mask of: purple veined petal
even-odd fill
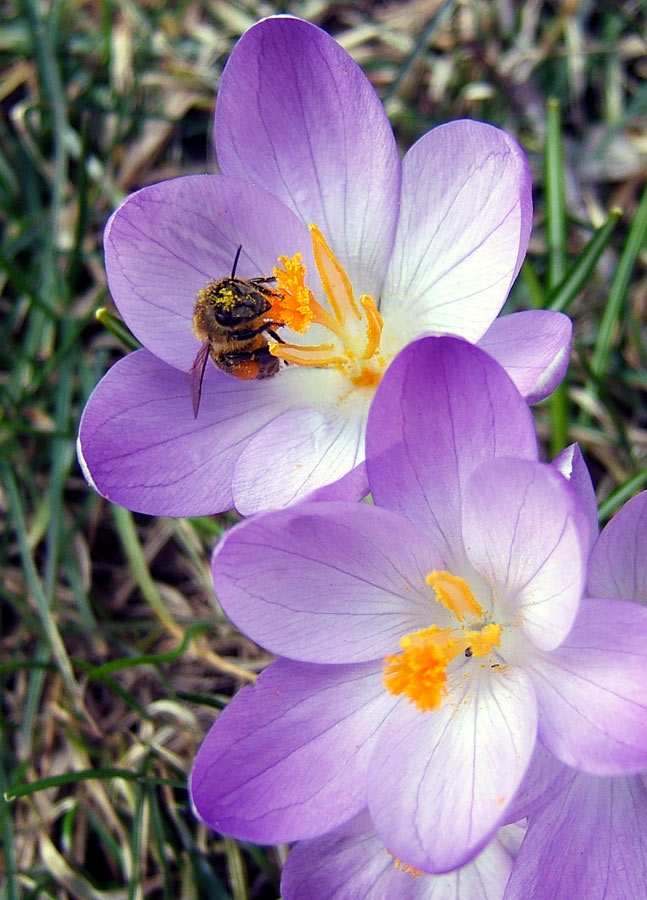
[[[550,395],[563,379],[569,363],[572,331],[572,321],[563,314],[547,310],[528,310],[498,317],[479,340],[478,345],[500,363],[511,377],[517,388],[528,403],[535,403]]]
[[[292,17],[278,16],[262,20],[247,31],[235,47],[224,70],[216,104],[215,136],[220,171],[259,184],[276,195],[306,223],[317,223],[348,273],[358,293],[371,293],[377,301],[391,252],[400,196],[400,163],[394,136],[381,103],[363,71],[331,37],[312,24]]]
[[[381,667],[370,664],[358,666],[314,666],[282,660],[270,664],[253,686],[245,687],[231,702],[209,731],[197,755],[190,778],[190,795],[195,811],[209,827],[240,839],[261,843],[279,843],[313,837],[325,833],[358,814],[366,805],[366,769],[378,734],[396,699],[386,693],[381,682]]]
[[[576,623],[564,643],[551,653],[527,658],[527,667],[531,672],[539,706],[539,738],[546,747],[566,764],[592,774],[613,775],[633,773],[647,768],[647,696],[645,692],[647,681],[647,607],[620,600],[587,599],[582,601]]]
[[[509,135],[494,127],[477,121],[461,120],[444,124],[423,135],[405,155],[402,165],[402,195],[400,216],[381,305],[385,318],[394,315],[405,317],[409,340],[429,332],[453,333],[474,342],[482,336],[502,308],[526,252],[532,221],[531,179],[523,151]]]
[[[365,503],[313,502],[254,517],[225,536],[214,553],[212,568],[215,589],[221,605],[238,629],[274,653],[312,663],[354,663],[378,659],[400,650],[399,637],[436,622],[444,627],[455,625],[455,619],[434,598],[433,590],[425,584],[426,573],[442,565],[441,557],[424,533],[398,515]]]
[[[439,875],[422,875],[414,879],[408,878],[405,872],[395,872],[391,883],[392,893],[387,896],[405,900],[486,900],[501,900],[513,865],[513,856],[507,847],[503,838],[504,833],[516,826],[508,826],[500,831],[481,852],[469,863],[456,870]]]
[[[413,878],[406,872],[396,870],[392,876],[389,892],[384,899],[397,898],[397,900],[466,900],[501,900],[513,865],[514,853],[524,831],[517,826],[507,826],[498,830],[496,835],[471,862],[455,870],[439,875],[423,874]]]
[[[423,528],[442,552],[447,564],[463,555],[461,525],[461,498],[466,481],[481,462],[500,456],[513,456],[530,459],[537,459],[536,435],[530,411],[504,370],[483,351],[457,338],[434,337],[415,342],[399,354],[382,378],[369,413],[366,441],[369,483],[376,503],[400,513]]]
[[[569,482],[578,495],[589,524],[589,548],[595,543],[599,530],[596,494],[588,468],[585,462],[578,444],[574,443],[568,446],[556,456],[551,465],[561,473]],[[605,592],[599,596],[616,596],[613,592],[608,594]]]
[[[502,842],[496,836],[473,861],[453,871],[438,875],[421,875],[413,879],[405,872],[395,871],[391,881],[391,892],[386,898],[392,897],[401,900],[465,900],[502,900],[503,894],[513,863],[513,858]]]
[[[526,831],[526,823],[523,821],[519,822],[515,822],[502,826],[497,833],[497,839],[506,849],[510,855],[514,858],[518,852],[520,846]]]
[[[245,516],[264,510],[283,507],[304,499],[316,491],[338,482],[364,461],[364,438],[367,410],[361,406],[348,403],[339,405],[327,404],[321,398],[318,405],[308,408],[301,406],[285,412],[273,421],[246,446],[237,461],[233,482],[235,506]],[[331,370],[304,372],[291,369],[282,374],[293,379],[296,388],[318,375],[324,389],[329,378],[337,378],[338,373]],[[268,467],[268,451],[272,458],[272,465]],[[351,490],[354,484],[347,481],[346,486]],[[308,399],[304,395],[301,404]]]
[[[588,538],[588,523],[575,493],[563,476],[546,464],[527,460],[498,458],[486,462],[473,473],[466,487],[463,502],[463,538],[470,562],[491,588],[495,601],[493,614],[496,621],[511,621],[527,635],[535,646],[543,650],[552,650],[564,640],[574,622],[586,578],[585,542]]]
[[[112,501],[133,510],[153,515],[192,516],[211,514],[229,509],[233,506],[232,479],[235,463],[243,447],[269,420],[281,414],[293,401],[283,377],[261,381],[241,381],[218,371],[209,363],[206,368],[199,416],[194,418],[187,374],[165,364],[146,350],[140,350],[128,355],[112,367],[93,391],[82,416],[77,444],[79,460],[87,479],[98,492]]]
[[[106,267],[110,292],[124,320],[144,346],[165,362],[185,371],[189,370],[201,345],[192,332],[194,306],[198,292],[210,281],[230,276],[237,248],[242,245],[236,277],[249,278],[270,275],[279,255],[301,252],[308,270],[308,283],[318,285],[308,230],[304,224],[277,198],[255,185],[218,175],[194,175],[169,180],[146,187],[126,198],[109,220],[104,237]]]
[[[365,460],[336,481],[317,489],[305,497],[305,501],[361,500],[366,497],[369,492],[369,486]]]
[[[292,849],[284,866],[281,884],[281,896],[288,900],[405,900],[501,900],[512,867],[513,853],[507,848],[505,839],[512,826],[503,829],[472,862],[457,870],[441,875],[419,874],[414,877],[410,872],[396,869],[395,861],[373,828],[369,815],[364,813],[329,834],[299,843]]]
[[[588,592],[593,596],[603,597],[610,596],[645,604],[647,600],[647,492],[642,492],[627,502],[614,516],[605,527],[599,537],[591,553],[587,586]]]
[[[537,741],[535,747],[533,755],[521,785],[505,816],[506,822],[513,823],[535,814],[553,801],[556,796],[565,789],[578,774],[577,770],[565,765]]]
[[[554,900],[558,897],[581,898],[588,900],[622,900],[644,898],[647,879],[647,791],[642,777],[601,778],[577,773],[569,788],[555,795],[552,801],[531,821],[517,857],[504,900]]]
[[[476,660],[468,682],[461,673],[450,689],[450,694],[439,711],[424,713],[405,701],[396,708],[378,739],[369,767],[368,782],[369,809],[377,831],[391,851],[413,865],[427,871],[443,872],[463,865],[474,857],[492,836],[520,784],[534,748],[537,724],[537,712],[532,684],[527,674],[519,668],[504,667],[493,670]]]
[[[281,897],[286,900],[348,900],[359,898],[386,900],[389,886],[394,870],[394,859],[388,852],[374,830],[369,814],[365,812],[328,834],[310,840],[297,843],[290,852],[283,868],[281,882]]]

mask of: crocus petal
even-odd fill
[[[396,144],[384,109],[366,76],[346,52],[326,32],[307,22],[284,16],[265,19],[248,30],[235,47],[224,70],[217,100],[215,130],[217,154],[221,171],[258,184],[275,194],[306,223],[316,223],[322,230],[359,292],[378,296],[391,251],[399,202],[400,166]]]
[[[568,789],[554,795],[553,801],[531,821],[517,857],[504,900],[553,900],[558,897],[581,898],[588,900],[625,900],[644,897],[647,873],[647,792],[643,779],[639,776],[609,779],[577,774]]]
[[[501,455],[532,459],[537,457],[535,430],[528,408],[504,370],[483,351],[459,339],[441,337],[424,339],[409,346],[394,360],[382,379],[369,413],[366,441],[369,482],[376,504],[401,513],[426,531],[449,562],[462,554],[462,535],[460,525],[462,491],[467,480],[481,462]]]
[[[225,536],[213,556],[214,589],[224,610],[240,630],[274,653],[310,662],[348,663],[376,659],[399,650],[399,638],[403,634],[429,625],[433,615],[450,616],[433,598],[433,591],[425,584],[425,573],[442,566],[441,558],[425,534],[397,514],[365,504],[314,502],[255,517]]]
[[[564,643],[550,654],[528,657],[527,665],[532,674],[540,709],[539,736],[542,743],[565,763],[593,774],[612,775],[635,772],[647,767],[647,696],[644,691],[647,680],[647,607],[620,600],[584,599],[581,604],[576,623]]]
[[[262,843],[277,843],[312,837],[326,832],[354,816],[366,806],[366,770],[381,724],[396,701],[382,688],[380,668],[372,664],[357,666],[313,666],[281,660],[269,665],[255,684],[240,691],[210,729],[196,757],[190,780],[191,800],[198,815],[210,827],[239,839]]]
[[[591,595],[601,597],[610,596],[640,603],[647,603],[647,492],[643,492],[627,502],[615,515],[604,528],[591,554],[587,587],[588,591]]]
[[[578,774],[577,770],[565,765],[537,741],[533,755],[520,788],[505,815],[505,821],[513,823],[535,814],[552,801],[554,797],[567,787]]]
[[[545,310],[531,310],[498,317],[479,340],[477,344],[499,362],[506,370],[522,395],[528,403],[535,403],[550,395],[563,379],[569,363],[572,331],[571,319],[561,313]]]
[[[369,492],[368,478],[365,460],[337,480],[318,489],[307,495],[304,499],[308,501],[360,500],[366,497]]]
[[[378,833],[392,852],[423,870],[443,872],[464,864],[478,852],[492,835],[519,786],[533,751],[536,733],[536,705],[531,682],[526,673],[519,668],[482,669],[476,664],[468,684],[460,674],[450,694],[439,711],[424,713],[404,701],[395,710],[380,735],[368,770],[369,808]]]
[[[475,471],[466,486],[463,504],[463,538],[470,561],[496,594],[499,608],[521,627],[536,646],[543,650],[553,649],[564,640],[574,621],[585,582],[586,562],[583,540],[588,539],[588,523],[574,492],[566,480],[547,464],[516,459],[497,459],[486,462]]]
[[[381,305],[383,315],[405,317],[409,340],[429,332],[453,333],[475,342],[483,335],[502,307],[526,251],[532,222],[531,179],[523,151],[509,135],[485,123],[462,120],[439,126],[420,138],[403,159],[401,211]]]
[[[513,853],[507,848],[505,839],[514,826],[503,829],[471,863],[455,871],[439,875],[421,873],[413,876],[411,872],[396,868],[396,862],[374,830],[368,814],[362,814],[331,833],[312,840],[299,842],[291,851],[283,869],[280,894],[286,900],[401,900],[501,900],[512,867]]]
[[[282,377],[265,381],[242,381],[219,372],[209,363],[206,368],[199,414],[195,419],[192,408],[188,375],[162,362],[146,350],[139,350],[124,358],[111,368],[94,390],[84,410],[77,443],[79,459],[87,479],[105,497],[130,509],[152,515],[189,516],[211,514],[229,509],[234,505],[231,484],[235,463],[241,449],[260,428],[290,405],[291,400]]]
[[[309,274],[309,282],[316,278],[309,234],[305,225],[278,199],[255,185],[217,175],[195,175],[173,179],[144,188],[126,198],[109,220],[104,237],[106,267],[110,291],[122,317],[144,346],[170,365],[188,372],[200,346],[192,330],[194,307],[198,292],[210,281],[230,275],[237,248],[243,245],[236,276],[247,278],[270,275],[279,255],[302,252]]]
[[[276,418],[242,450],[235,469],[233,487],[236,508],[245,516],[267,509],[282,507],[306,498],[313,492],[339,480],[364,461],[364,439],[366,413],[363,409],[342,405],[293,409]],[[284,376],[295,376],[294,381],[304,382],[303,373],[290,370]],[[333,377],[338,373],[323,371],[311,374]],[[271,466],[268,465],[268,453],[271,453]]]
[[[478,900],[501,900],[513,865],[513,857],[502,841],[496,836],[471,862],[453,871],[438,875],[420,875],[414,879],[406,872],[395,871],[391,881],[391,893],[386,897],[401,900]]]
[[[574,443],[568,446],[556,456],[551,465],[560,472],[569,482],[577,494],[589,524],[589,547],[595,542],[599,531],[596,494],[588,468],[585,462],[578,444]],[[609,593],[605,591],[597,596],[617,596],[614,592]],[[595,596],[597,592],[590,592]]]
[[[353,898],[387,898],[389,885],[394,869],[394,861],[373,829],[370,815],[363,813],[328,834],[308,841],[301,841],[292,849],[283,868],[281,882],[281,897],[285,900],[349,900]]]

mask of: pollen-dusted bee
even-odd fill
[[[194,333],[203,343],[190,369],[191,391],[194,415],[198,414],[206,364],[209,356],[219,369],[242,380],[267,378],[278,373],[280,362],[269,351],[266,333],[277,341],[281,340],[271,329],[283,325],[271,316],[272,298],[277,294],[267,286],[276,279],[271,277],[239,278],[235,274],[242,248],[242,244],[237,250],[230,276],[209,283],[199,292],[194,309]]]

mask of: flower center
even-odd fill
[[[426,576],[427,583],[434,588],[436,600],[444,605],[462,624],[468,617],[477,627],[471,628],[464,624],[454,628],[441,628],[435,625],[404,635],[400,640],[401,652],[385,657],[383,678],[385,686],[390,693],[397,695],[403,694],[423,712],[440,709],[447,690],[447,670],[450,663],[462,653],[467,657],[481,658],[489,655],[494,647],[500,645],[501,625],[484,623],[484,611],[473,595],[465,580],[448,572],[434,570]]]
[[[376,388],[387,364],[380,353],[380,342],[383,326],[383,320],[372,297],[365,293],[356,300],[350,279],[316,225],[309,225],[315,262],[331,312],[318,303],[311,290],[305,283],[306,268],[299,253],[291,258],[279,256],[280,267],[272,269],[276,282],[273,289],[277,296],[272,299],[272,317],[297,333],[305,333],[313,323],[324,327],[330,335],[326,342],[313,345],[305,345],[274,341],[269,342],[270,354],[294,365],[336,368],[348,376],[355,386]]]

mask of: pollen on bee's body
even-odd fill
[[[207,316],[207,310],[215,305],[217,282],[211,281],[198,291],[197,297],[194,307],[194,313],[192,331],[200,341],[208,340],[210,328]],[[231,301],[233,305],[233,296]]]
[[[216,308],[227,310],[232,309],[237,301],[235,293],[232,289],[223,288],[221,281],[212,280],[198,291],[194,307],[194,313],[192,331],[200,341],[209,340],[211,331],[213,315]]]
[[[208,282],[205,286],[198,291],[196,302],[196,310],[201,307],[209,305],[217,305],[225,307],[233,306],[237,300],[235,292],[230,288],[223,285],[222,281],[212,281]]]

